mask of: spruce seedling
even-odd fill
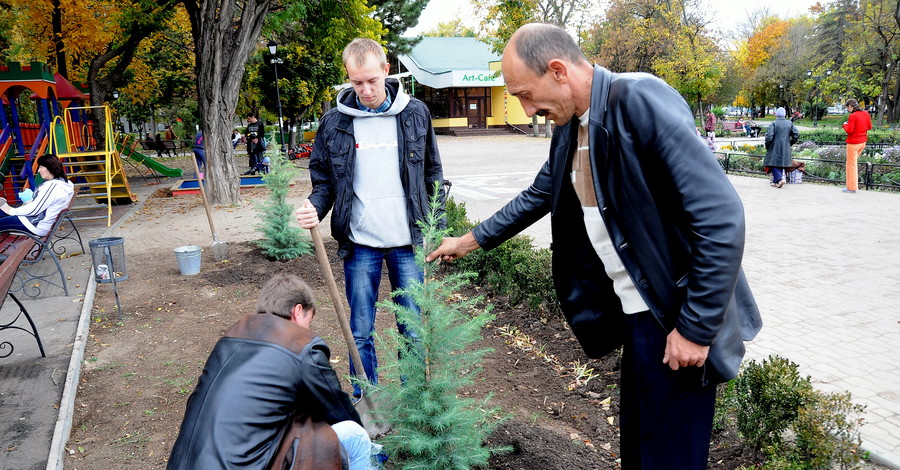
[[[399,357],[392,356],[380,368],[381,382],[377,385],[364,384],[377,399],[379,413],[393,430],[380,441],[394,468],[415,469],[460,470],[485,466],[493,453],[507,450],[486,448],[484,440],[501,421],[499,408],[488,407],[489,395],[478,399],[460,397],[460,390],[474,382],[484,355],[492,351],[488,348],[474,349],[473,344],[482,339],[481,330],[495,317],[488,309],[480,310],[476,306],[481,299],[463,299],[455,293],[469,282],[470,273],[454,273],[438,278],[438,263],[424,263],[424,256],[435,249],[448,231],[438,228],[443,212],[437,189],[430,202],[430,209],[425,222],[420,224],[425,239],[424,247],[416,249],[416,260],[423,268],[425,282],[415,284],[392,295],[410,295],[421,312],[416,312],[389,301],[379,302],[380,308],[394,312],[410,333],[407,337],[389,329],[386,337],[379,335],[376,340],[384,351],[400,350]]]
[[[271,158],[270,173],[264,175],[263,179],[270,190],[270,195],[268,199],[259,205],[260,211],[258,215],[261,221],[256,227],[263,234],[264,238],[256,242],[266,256],[281,261],[285,261],[296,258],[302,255],[311,253],[312,247],[311,241],[307,233],[298,226],[292,225],[293,219],[294,206],[286,201],[291,180],[300,172],[287,159],[284,155],[278,153]]]

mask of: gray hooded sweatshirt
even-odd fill
[[[375,248],[388,248],[411,245],[412,241],[409,228],[405,195],[401,180],[397,122],[396,116],[406,107],[410,99],[398,84],[396,96],[391,96],[393,102],[386,112],[375,113],[348,106],[343,103],[346,94],[354,92],[350,87],[339,94],[337,108],[340,112],[354,117],[353,126],[356,147],[353,180],[353,197],[350,219],[350,238],[354,243]]]

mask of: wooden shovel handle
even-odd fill
[[[358,375],[368,378],[362,363],[349,323],[349,318],[344,307],[343,299],[338,290],[331,266],[328,260],[323,241],[317,226],[310,229],[310,233],[313,241],[317,258],[320,265],[320,269],[324,277],[337,314],[341,329],[349,351],[351,359]]]
[[[199,167],[195,157],[192,154],[191,160],[194,166],[196,175],[204,206],[208,219],[214,243],[218,242],[217,235],[205,190],[205,185],[200,176]]]

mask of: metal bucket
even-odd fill
[[[201,262],[201,247],[193,245],[186,246],[182,246],[174,249],[180,271],[182,275],[195,275],[200,272]]]

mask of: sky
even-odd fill
[[[751,1],[735,0],[705,0],[712,10],[715,17],[714,24],[718,26],[723,32],[727,32],[747,18],[750,10],[755,10],[762,7],[768,7],[772,13],[779,15],[783,18],[793,18],[807,12],[809,7],[817,3],[817,0],[755,0]],[[405,35],[412,36],[431,29],[441,22],[445,22],[457,17],[469,19],[463,23],[474,28],[477,24],[469,0],[430,0],[428,5],[423,12],[417,27],[409,29]],[[824,4],[829,0],[820,0]]]

